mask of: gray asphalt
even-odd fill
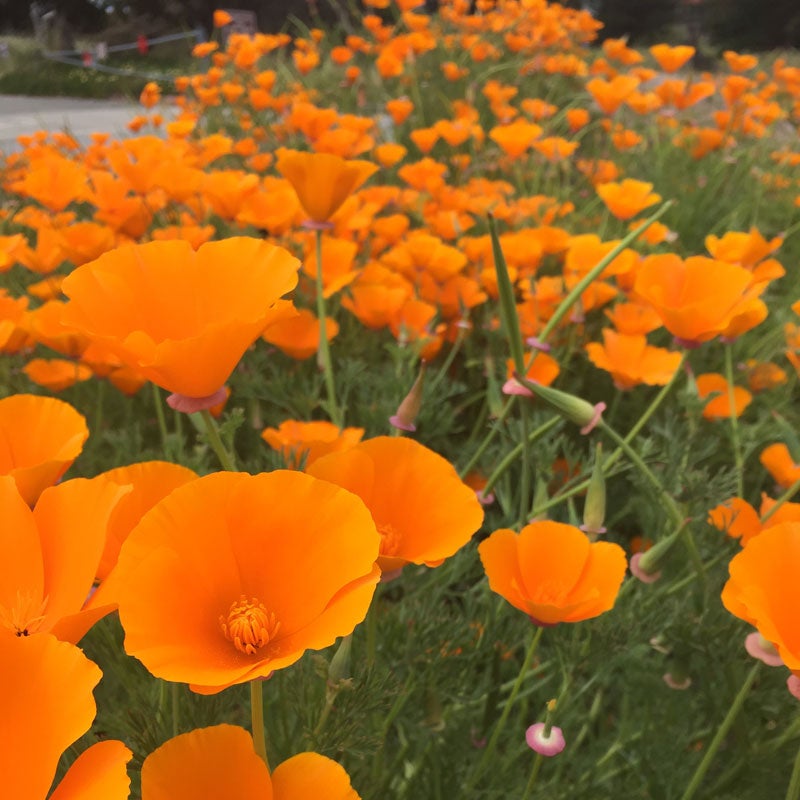
[[[85,144],[92,133],[106,132],[118,137],[131,135],[125,125],[130,119],[144,110],[140,105],[124,100],[98,100],[56,97],[32,97],[8,95],[0,95],[0,150],[10,152],[17,148],[17,136],[28,135],[40,130],[57,131],[67,131]]]

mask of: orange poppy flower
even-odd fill
[[[4,724],[0,730],[0,771],[5,796],[17,800],[46,800],[62,753],[88,730],[97,712],[92,692],[101,677],[101,671],[78,648],[47,635],[21,637],[0,635],[0,662],[3,679],[0,683],[0,706],[3,710]],[[128,800],[130,785],[126,766],[133,753],[120,741],[107,740],[93,745],[81,754],[49,796],[51,800],[72,800],[76,798],[102,798],[106,800]]]
[[[797,623],[796,611],[800,604],[800,583],[797,579],[797,565],[800,561],[800,522],[785,522],[763,531],[732,559],[729,566],[730,577],[722,591],[722,602],[728,611],[756,627],[761,636],[775,648],[786,666],[794,672],[800,672],[800,627]]]
[[[513,159],[520,158],[529,149],[532,144],[542,133],[542,129],[539,125],[519,119],[510,124],[496,126],[489,131],[489,137],[498,144],[505,154]]]
[[[786,444],[782,443],[774,443],[763,450],[759,459],[762,464],[781,488],[788,488],[800,479],[800,465],[795,462]]]
[[[744,367],[746,374],[749,387],[752,392],[757,393],[774,388],[787,382],[787,375],[785,371],[776,364],[769,362],[760,362],[754,359],[748,359],[745,363]]]
[[[652,192],[653,184],[646,182],[630,179],[626,179],[619,183],[612,182],[599,184],[595,187],[597,192],[609,210],[617,219],[628,220],[635,216],[643,210],[661,201],[661,195]]]
[[[591,542],[582,531],[570,525],[549,521],[538,521],[525,526],[519,534],[509,529],[498,529],[479,545],[479,553],[492,590],[506,599],[511,605],[527,614],[537,625],[552,625],[562,622],[576,622],[596,617],[613,607],[627,568],[624,550],[616,544],[605,542]]]
[[[279,452],[289,469],[299,469],[302,463],[306,468],[319,458],[333,452],[338,452],[349,449],[360,442],[364,432],[363,428],[350,428],[340,429],[332,423],[325,421],[304,422],[293,420],[286,420],[276,428],[266,428],[260,436],[273,449]]]
[[[93,374],[91,369],[85,365],[80,363],[63,359],[43,359],[37,358],[30,361],[24,366],[22,370],[33,383],[54,392],[61,392],[79,382],[85,381],[91,378]]]
[[[198,693],[211,694],[235,684],[269,676],[272,671],[294,664],[307,649],[322,649],[353,630],[366,614],[379,576],[376,564],[380,537],[364,504],[350,493],[299,472],[279,471],[257,475],[225,472],[209,475],[179,487],[149,511],[125,541],[114,573],[127,652],[139,659],[151,673],[166,680],[189,683]]]
[[[17,394],[0,400],[0,476],[8,475],[14,478],[18,491],[28,505],[33,505],[43,490],[58,481],[81,452],[89,433],[84,417],[68,404],[54,398],[23,394]]]
[[[391,168],[401,161],[407,153],[407,149],[402,145],[394,143],[386,143],[377,146],[374,151],[376,160],[385,168]]]
[[[599,78],[594,78],[586,83],[586,88],[602,111],[608,115],[612,115],[632,93],[636,90],[640,83],[638,79],[632,76],[618,75],[610,81]]]
[[[696,384],[700,398],[708,401],[703,410],[703,418],[708,419],[722,419],[729,418],[732,412],[729,395],[729,384],[723,375],[716,373],[707,373],[696,376]],[[734,405],[733,412],[737,418],[743,413],[752,400],[752,394],[742,387],[733,386],[733,399]]]
[[[645,258],[639,270],[635,286],[636,294],[651,304],[659,314],[666,328],[686,346],[693,346],[713,338],[724,331],[737,316],[763,304],[758,295],[763,289],[752,285],[752,274],[741,267],[701,256],[690,257],[684,260],[673,254],[664,254]]]
[[[353,160],[346,160],[336,155],[325,153],[313,153],[284,150],[280,153],[275,167],[292,185],[305,212],[313,223],[325,223],[330,219],[349,196],[361,186],[379,167],[367,161]]]
[[[226,11],[222,9],[218,9],[213,12],[213,25],[217,28],[222,28],[232,23],[233,19],[231,15]]]
[[[296,316],[280,320],[269,326],[262,336],[265,341],[273,345],[286,355],[297,360],[305,360],[315,354],[318,350],[320,339],[320,321],[310,310],[300,309]],[[326,337],[329,343],[335,338],[339,330],[338,324],[332,317],[326,317],[325,322]]]
[[[196,479],[198,475],[191,469],[165,461],[149,461],[115,468],[104,472],[97,476],[121,486],[128,487],[129,491],[117,503],[110,517],[103,552],[96,570],[97,581],[104,581],[115,566],[122,545],[130,532],[149,509],[179,486]]]
[[[0,533],[8,562],[14,564],[14,569],[0,574],[0,631],[5,629],[22,636],[42,632],[52,632],[60,639],[76,643],[97,620],[114,610],[114,605],[103,603],[93,596],[88,599],[105,542],[109,517],[118,501],[130,489],[103,479],[79,479],[67,481],[43,491],[32,512],[18,492],[12,478],[3,475],[0,479],[0,506],[3,520],[8,522]]]
[[[589,343],[586,348],[590,361],[597,367],[610,373],[617,388],[623,392],[641,384],[664,386],[671,380],[681,361],[681,354],[648,345],[645,335],[627,335],[604,328],[603,333],[603,344]]]
[[[276,300],[296,286],[299,261],[283,249],[259,240],[240,237],[204,244],[195,252],[186,241],[155,242],[120,248],[76,270],[64,280],[63,289],[71,301],[64,310],[63,321],[96,340],[128,366],[160,386],[185,399],[197,400],[188,411],[219,403],[223,385],[248,346],[258,337],[275,315]]]
[[[695,48],[687,45],[670,46],[666,44],[658,44],[649,48],[650,52],[653,56],[663,71],[669,73],[675,72],[687,63],[695,54]]]
[[[381,537],[379,566],[385,573],[402,568],[407,562],[437,566],[467,543],[483,522],[483,512],[473,490],[462,482],[452,465],[438,454],[409,438],[376,437],[340,453],[334,453],[319,459],[308,470],[309,474],[338,485],[359,496],[369,508]]]
[[[280,764],[271,775],[266,764],[255,751],[251,735],[244,728],[223,724],[194,730],[171,739],[149,755],[143,762],[141,776],[142,800],[196,800],[200,797],[225,798],[229,800],[296,800],[325,797],[331,800],[359,800],[359,796],[351,787],[349,776],[338,763],[324,756],[309,752],[298,754]]]
[[[740,539],[741,546],[745,546],[750,540],[761,532],[762,526],[758,512],[746,501],[737,497],[733,497],[709,511],[708,522],[731,537]]]

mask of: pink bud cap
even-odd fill
[[[749,655],[761,661],[769,666],[782,666],[784,662],[781,657],[772,645],[767,641],[757,631],[748,635],[745,639],[745,648]]]
[[[166,399],[167,404],[174,410],[185,413],[192,413],[210,409],[226,400],[228,395],[224,386],[209,396],[196,398],[176,393],[169,395]]]
[[[563,751],[566,745],[562,729],[556,726],[552,726],[550,730],[549,736],[545,736],[545,722],[538,722],[528,728],[526,732],[526,741],[529,747],[539,754],[547,757],[551,757],[557,755]]]

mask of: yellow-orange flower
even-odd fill
[[[599,184],[595,187],[597,192],[609,210],[617,219],[628,220],[635,216],[644,209],[659,202],[662,198],[659,194],[652,192],[653,184],[646,182],[630,179],[626,179],[621,182],[612,182]]]
[[[590,343],[585,345],[589,358],[595,366],[610,373],[617,388],[624,391],[641,384],[654,385],[665,385],[671,380],[681,361],[681,354],[648,345],[645,335],[627,335],[604,328],[603,333],[604,344]]]
[[[114,610],[114,606],[93,595],[89,598],[105,543],[109,518],[115,506],[128,489],[103,478],[70,480],[44,490],[32,512],[19,494],[12,478],[4,476],[0,478],[0,543],[4,563],[14,567],[0,572],[0,637],[8,632],[23,636],[52,631],[60,639],[76,643],[97,620]]]
[[[330,454],[316,461],[308,470],[309,474],[341,486],[361,498],[369,508],[381,537],[379,565],[383,571],[394,571],[409,562],[437,566],[467,543],[483,522],[483,511],[472,489],[461,481],[452,465],[438,454],[411,439],[392,437],[376,437],[343,452]]]
[[[760,461],[781,488],[787,488],[800,479],[800,465],[795,462],[786,444],[782,443],[774,443],[765,448],[761,453]]]
[[[800,606],[800,583],[797,579],[797,565],[800,561],[800,522],[785,522],[763,531],[732,559],[729,566],[730,576],[722,591],[722,602],[729,612],[755,626],[762,637],[775,647],[787,667],[796,673],[800,671],[800,627],[797,623],[797,610]]]
[[[305,212],[313,223],[326,223],[354,191],[358,189],[378,168],[375,164],[360,160],[347,160],[336,155],[325,153],[316,153],[282,150],[276,163],[276,168],[292,185]]]
[[[255,476],[228,472],[209,475],[181,486],[150,510],[124,542],[114,575],[127,652],[139,659],[151,673],[166,680],[190,683],[196,692],[211,694],[235,684],[269,676],[272,671],[294,664],[306,650],[330,646],[337,637],[349,634],[365,615],[380,573],[375,563],[380,539],[366,506],[348,491],[298,472],[279,471]]]
[[[731,406],[729,392],[729,385],[725,377],[718,373],[706,373],[696,376],[696,384],[700,398],[707,401],[703,411],[703,418],[708,419],[720,419],[729,418],[733,414],[738,418],[752,401],[752,396],[748,390],[738,386],[733,386],[733,410]]]
[[[273,449],[279,452],[289,468],[296,469],[302,464],[308,467],[318,459],[330,453],[349,449],[360,442],[364,432],[363,428],[349,428],[341,429],[329,421],[315,421],[305,422],[294,420],[286,420],[276,428],[266,428],[261,435],[265,442]]]
[[[0,399],[0,476],[8,475],[14,478],[18,490],[27,504],[32,505],[45,488],[57,482],[80,453],[89,434],[84,417],[68,404],[53,398],[22,394]]]
[[[293,756],[279,765],[271,775],[265,762],[256,754],[251,736],[244,728],[223,724],[188,732],[169,740],[146,758],[142,767],[142,800],[197,800],[202,797],[230,800],[315,800],[320,797],[329,800],[359,800],[359,796],[351,787],[349,776],[337,762],[316,753],[306,752]]]
[[[576,622],[596,617],[613,607],[627,567],[624,551],[616,544],[605,542],[591,542],[582,531],[570,525],[549,521],[538,521],[525,526],[519,534],[509,529],[498,529],[479,545],[479,553],[492,590],[502,596],[512,605],[530,616],[537,625],[552,625],[561,622]]]
[[[101,671],[78,648],[47,634],[27,637],[0,635],[0,707],[3,711],[3,724],[0,728],[0,771],[3,795],[14,800],[43,800],[47,797],[62,753],[89,729],[97,711],[91,692],[101,678]],[[108,800],[128,800],[129,786],[126,765],[132,754],[121,741],[109,740],[97,743],[82,753],[49,796],[51,800],[97,799]]]
[[[296,287],[299,262],[284,249],[256,239],[239,237],[203,244],[196,252],[186,241],[166,241],[121,247],[74,271],[63,283],[63,291],[70,299],[61,320],[98,342],[128,366],[169,391],[188,398],[206,398],[219,392],[246,349],[270,323],[277,299]]]

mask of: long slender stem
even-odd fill
[[[251,717],[252,731],[255,750],[269,768],[269,763],[266,748],[266,741],[264,720],[263,697],[263,681],[259,678],[250,681],[251,709]]]
[[[787,502],[800,490],[800,480],[798,480],[787,489],[775,502],[768,511],[763,514],[760,519],[762,525],[767,521]]]
[[[237,470],[235,459],[232,453],[228,452],[221,439],[216,421],[207,409],[199,412],[204,423],[209,443],[217,456],[224,470],[233,471]]]
[[[729,415],[731,432],[731,440],[736,470],[737,486],[737,497],[743,497],[744,491],[744,464],[735,405],[733,374],[732,344],[726,344],[725,349],[725,375],[727,383],[727,390],[730,413]]]
[[[696,769],[684,793],[680,800],[690,800],[695,794],[712,763],[721,744],[740,712],[749,691],[758,674],[761,662],[757,660],[731,705],[727,714],[720,725],[714,737],[708,747],[702,760]]]
[[[160,434],[162,447],[165,452],[165,456],[168,448],[168,433],[165,416],[162,404],[162,396],[159,388],[155,383],[151,383],[154,405]]]
[[[342,415],[336,401],[335,385],[326,325],[326,302],[324,294],[322,240],[322,229],[316,229],[316,298],[317,314],[320,327],[318,361],[318,366],[323,370],[328,404],[328,412],[332,422],[341,428],[343,423]]]
[[[530,506],[531,466],[531,462],[529,448],[524,448],[522,456],[522,471],[520,483],[520,488],[519,527],[521,528],[527,523]],[[522,427],[523,441],[527,442],[529,435],[529,430],[528,409],[523,403],[520,407],[520,414]]]
[[[523,794],[521,800],[528,800],[535,784],[543,761],[543,757],[541,753],[537,753],[534,762],[530,775]]]
[[[468,797],[479,779],[491,761],[515,701],[519,693],[523,683],[529,672],[531,664],[543,632],[544,627],[538,626],[532,637],[521,667],[505,705],[501,716],[498,721],[480,760],[471,775],[465,787],[464,796]]]
[[[463,477],[470,472],[480,459],[488,448],[499,431],[502,423],[508,415],[512,408],[516,396],[512,396],[507,401],[502,408],[492,427],[473,455],[467,463],[459,472],[460,477]]]
[[[509,451],[497,466],[488,479],[482,491],[485,495],[489,493],[499,479],[505,472],[529,446],[544,436],[553,429],[559,425],[562,420],[557,416],[553,416],[550,420],[538,427],[528,435],[526,440],[522,441]]]
[[[172,731],[173,737],[177,736],[180,729],[180,685],[177,683],[171,683],[171,690],[172,722]]]

